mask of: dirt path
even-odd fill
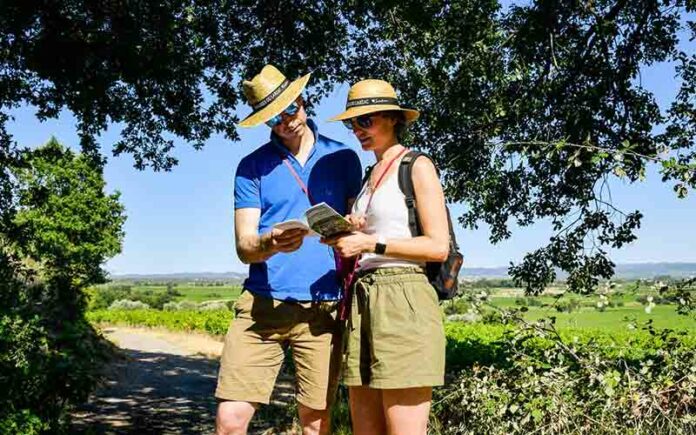
[[[106,370],[105,382],[93,395],[87,403],[74,413],[74,433],[110,434],[213,434],[216,404],[213,394],[215,388],[219,357],[223,344],[208,336],[135,328],[110,327],[103,330],[104,335],[121,349],[121,354]],[[287,408],[294,394],[290,376],[284,369],[277,384],[273,399],[274,405],[261,408],[255,417],[250,433],[258,434],[283,433],[278,427],[287,427],[291,422],[293,411]]]

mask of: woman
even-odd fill
[[[424,235],[413,237],[409,229],[406,203],[398,184],[398,169],[400,161],[408,150],[399,143],[407,125],[417,119],[419,111],[400,107],[392,85],[382,80],[364,80],[351,86],[345,111],[331,120],[342,120],[354,133],[364,150],[373,151],[377,161],[354,205],[350,219],[356,229],[353,233],[323,241],[335,248],[342,257],[357,259],[356,275],[353,281],[343,382],[349,387],[351,414],[355,434],[426,434],[433,386],[443,385],[445,340],[437,295],[424,273],[424,263],[443,261],[448,254],[449,236],[443,191],[434,165],[427,157],[420,157],[415,161],[412,174],[419,218]]]

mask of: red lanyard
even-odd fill
[[[401,157],[407,150],[405,147],[400,153],[389,161],[386,168],[382,173],[378,179],[373,189],[371,189],[370,197],[369,197],[367,205],[365,209],[365,214],[366,216],[370,206],[375,193],[378,188],[391,167],[395,161]],[[368,181],[368,187],[369,185],[369,179]]]
[[[307,196],[310,202],[310,204],[314,205],[313,199],[308,189],[308,188],[297,173],[292,166],[292,164],[288,161],[287,157],[284,156],[282,159],[283,162],[288,168],[294,177],[298,184],[302,190]]]

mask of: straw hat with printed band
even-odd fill
[[[350,88],[346,105],[346,110],[342,113],[328,120],[331,121],[339,121],[353,118],[370,113],[385,111],[400,111],[404,112],[407,123],[411,123],[419,117],[419,111],[400,106],[395,90],[387,81],[372,79],[366,79],[355,84]]]
[[[292,82],[287,79],[277,68],[269,64],[264,67],[252,80],[243,82],[243,90],[248,102],[253,107],[253,112],[238,124],[242,127],[253,127],[265,122],[282,112],[302,93],[312,73],[307,74]]]

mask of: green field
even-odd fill
[[[542,306],[527,306],[525,317],[530,320],[537,320],[541,318],[555,317],[558,326],[571,328],[626,329],[636,324],[640,325],[651,320],[654,327],[659,328],[686,329],[696,329],[696,318],[692,316],[684,316],[677,314],[675,304],[661,304],[653,306],[648,313],[644,304],[637,301],[638,294],[615,294],[608,297],[612,305],[601,311],[595,307],[600,298],[596,295],[588,296],[566,295],[559,298],[550,296],[527,297],[526,301],[533,300]],[[520,300],[525,299],[521,291],[516,292],[518,295],[510,294],[509,288],[504,295],[496,295],[495,290],[490,300],[491,305],[501,308],[521,308]],[[569,301],[576,301],[579,306],[570,312],[560,311],[557,307]]]
[[[182,295],[174,297],[175,301],[187,300],[197,302],[202,302],[212,300],[235,300],[241,294],[242,288],[239,286],[201,286],[181,285],[173,288]],[[132,288],[134,293],[149,291],[165,293],[167,286],[133,286]]]
[[[535,320],[542,318],[555,317],[558,326],[564,328],[586,328],[619,331],[644,326],[645,322],[652,321],[652,325],[657,328],[688,329],[696,329],[696,319],[692,316],[677,315],[675,304],[657,304],[647,313],[644,299],[649,295],[658,296],[647,287],[638,288],[634,285],[625,284],[619,287],[637,289],[637,291],[616,291],[608,295],[609,306],[602,311],[598,310],[596,305],[600,300],[600,296],[565,295],[558,297],[559,288],[552,288],[544,295],[527,298],[521,290],[510,288],[479,288],[474,285],[466,289],[466,293],[475,294],[485,291],[489,294],[487,304],[500,308],[520,308],[524,306],[527,311],[524,315],[526,319]],[[172,299],[177,302],[188,301],[199,303],[207,301],[233,301],[241,294],[242,288],[236,285],[208,286],[184,284],[173,286],[176,296]],[[148,293],[163,293],[167,291],[167,285],[133,285],[131,289],[133,294]],[[464,314],[471,305],[463,301],[456,302],[456,308],[448,307],[452,302],[446,302],[441,305],[446,314]],[[573,305],[569,310],[567,305]]]
[[[643,307],[633,307],[629,306],[609,308],[602,312],[592,308],[582,308],[576,312],[566,313],[560,313],[555,310],[532,307],[525,317],[531,320],[535,320],[545,317],[555,316],[559,327],[598,329],[627,329],[633,324],[641,325],[652,319],[652,325],[657,328],[686,329],[696,329],[696,319],[692,316],[684,316],[677,314],[673,305],[657,305],[649,314],[645,312]]]

